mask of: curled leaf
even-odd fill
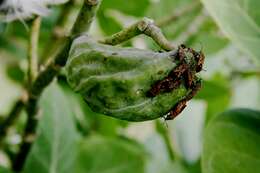
[[[190,48],[186,48],[185,45],[179,46],[178,50],[174,50],[169,52],[155,52],[147,50],[142,50],[134,48],[123,48],[101,44],[94,41],[89,36],[82,36],[74,41],[70,52],[69,59],[66,66],[67,74],[67,79],[71,87],[76,91],[81,93],[89,105],[94,111],[121,119],[132,121],[141,121],[155,119],[166,115],[166,119],[172,119],[180,113],[186,105],[186,102],[194,96],[200,87],[200,79],[194,75],[201,70],[204,60],[203,54],[197,52]]]

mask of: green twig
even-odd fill
[[[16,120],[21,112],[24,106],[25,100],[25,98],[23,97],[17,101],[16,102],[13,106],[10,112],[7,116],[7,117],[0,125],[0,145],[7,134],[8,130],[11,126]]]
[[[84,4],[81,9],[81,11],[78,16],[74,25],[71,31],[71,37],[76,37],[79,35],[80,35],[84,34],[88,32],[92,22],[94,20],[94,16],[95,16],[101,0],[85,0]]]
[[[156,120],[156,129],[157,131],[161,136],[166,146],[167,152],[168,150],[169,158],[173,161],[174,161],[176,156],[175,155],[174,148],[173,150],[173,145],[170,138],[168,129],[167,128],[163,123],[158,120]]]
[[[27,156],[30,150],[31,146],[35,139],[36,135],[36,128],[38,123],[38,119],[37,115],[38,111],[38,101],[40,96],[45,88],[49,85],[60,70],[66,63],[68,55],[69,50],[73,39],[77,36],[83,34],[88,31],[89,28],[96,13],[100,0],[85,0],[82,7],[80,11],[77,19],[71,31],[71,35],[66,39],[63,47],[56,56],[42,72],[41,71],[30,89],[29,94],[29,99],[26,106],[26,109],[28,116],[21,146],[16,158],[12,166],[14,171],[19,172],[21,171],[25,162]]]
[[[58,17],[57,22],[51,34],[50,39],[46,45],[46,50],[45,48],[43,52],[40,60],[41,62],[39,63],[43,64],[48,60],[54,57],[56,52],[57,52],[60,47],[60,43],[64,43],[64,40],[69,33],[70,30],[72,26],[71,25],[70,19],[75,9],[77,4],[76,0],[69,0],[68,2],[64,4]]]
[[[113,36],[108,37],[103,40],[100,40],[99,42],[104,44],[115,45],[119,44],[132,38],[141,34],[144,34],[150,37],[163,49],[167,51],[173,50],[175,48],[165,37],[161,31],[160,28],[157,27],[152,20],[148,18],[145,18],[141,20],[128,27],[117,33],[112,35]]]
[[[41,16],[40,18],[39,16],[34,19],[33,18],[30,34],[29,44],[28,53],[28,82],[30,86],[36,77],[38,72],[38,52],[37,54],[38,48],[39,33],[41,22]]]

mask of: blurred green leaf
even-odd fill
[[[75,158],[76,156],[76,144],[78,136],[74,126],[74,122],[72,118],[72,113],[71,106],[64,95],[60,88],[54,83],[44,92],[44,93],[40,101],[40,103],[42,114],[42,118],[39,124],[38,136],[26,161],[24,173],[46,173],[50,172],[55,173],[69,173],[73,172]]]
[[[146,156],[142,146],[135,142],[127,139],[117,138],[111,138],[95,135],[87,138],[83,141],[79,147],[79,152],[76,168],[76,173],[86,173],[84,172],[93,173],[144,173],[145,158]]]
[[[193,2],[195,1],[191,0],[162,0],[160,1],[153,1],[149,7],[147,11],[146,16],[151,18],[155,20],[157,22],[172,15],[172,14],[176,13],[177,10],[186,6],[188,6]],[[174,39],[187,29],[186,28],[192,23],[192,22],[197,15],[199,15],[200,11],[197,7],[196,9],[182,16],[177,20],[175,20],[163,27],[162,28],[163,32],[169,40],[170,39]]]
[[[19,20],[17,21],[15,21],[8,23],[5,29],[4,35],[8,36],[11,37],[9,36],[15,37],[21,39],[27,39],[29,35],[28,29],[28,25],[27,23],[23,23]]]
[[[260,15],[259,11],[260,5],[260,0],[232,0],[228,1],[224,0],[201,0],[204,4],[208,11],[212,16],[223,31],[240,49],[245,51],[250,55],[260,60],[260,51],[259,47],[260,43]]]
[[[7,24],[2,22],[0,22],[0,34],[2,35],[4,32],[6,28]]]
[[[253,173],[260,172],[260,152],[259,148],[260,142],[260,112],[248,109],[234,109],[225,112],[217,116],[214,120],[210,122],[205,132],[202,157],[202,172],[205,173]]]
[[[203,99],[209,101],[220,98],[223,96],[228,95],[230,95],[231,91],[230,88],[229,83],[227,83],[226,79],[223,79],[215,77],[215,80],[214,78],[210,80],[203,80],[202,83],[202,88],[196,96],[195,98],[199,99]]]
[[[22,40],[20,44],[20,40],[17,40],[17,38],[13,38],[10,36],[3,34],[4,35],[0,35],[0,51],[2,51],[6,52],[14,57],[15,60],[25,59],[27,55],[26,55],[27,53],[23,46],[25,46],[23,41]],[[2,57],[0,58],[4,58],[6,57]],[[8,56],[6,59],[9,58]]]
[[[218,28],[212,19],[208,17],[203,23],[200,27],[198,32],[193,34],[189,39],[188,37],[187,44],[190,45],[192,47],[199,48],[197,49],[202,49],[204,54],[207,56],[205,57],[211,57],[210,54],[213,54],[221,50],[227,46],[229,42],[229,40],[221,35]]]
[[[222,112],[228,108],[231,100],[231,96],[229,95],[225,95],[227,96],[222,95],[222,97],[220,97],[214,100],[211,100],[207,102],[206,119],[205,125],[213,118],[218,114],[221,112]]]
[[[210,120],[217,114],[225,110],[229,105],[231,98],[231,88],[229,80],[223,76],[219,74],[214,75],[211,80],[203,80],[202,84],[202,88],[200,92],[194,97],[197,99],[202,99],[206,101],[207,102],[206,119],[206,123]]]
[[[13,172],[5,168],[0,166],[0,173],[11,173]]]
[[[144,16],[146,10],[149,5],[150,1],[148,0],[133,0],[129,1],[121,0],[111,0],[107,1],[102,1],[97,17],[98,17],[98,21],[102,30],[103,30],[106,35],[111,35],[121,30],[122,28],[121,24],[116,20],[115,16],[112,16],[108,14],[109,9],[110,10],[117,10],[127,15],[129,15],[139,17]]]
[[[159,173],[189,173],[189,172],[185,167],[184,165],[179,162],[174,162],[170,164],[169,163],[167,167],[163,168],[163,170]]]
[[[126,14],[134,16],[144,16],[145,13],[148,6],[149,6],[150,2],[149,0],[133,0],[129,1],[121,0],[108,0],[110,1],[104,0],[101,5],[100,8],[101,10],[105,9],[113,9],[118,10]]]
[[[105,34],[106,35],[111,35],[121,30],[122,28],[121,24],[118,23],[113,17],[105,15],[105,12],[103,10],[99,10],[97,17],[98,17],[98,20],[100,27]]]
[[[12,64],[8,64],[6,68],[6,73],[8,77],[14,81],[19,83],[23,83],[25,78],[25,73],[17,63],[10,63]]]

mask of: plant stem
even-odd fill
[[[141,34],[144,34],[150,37],[163,49],[167,51],[173,50],[175,48],[165,37],[160,29],[160,28],[157,27],[152,20],[148,18],[145,18],[141,20],[126,28],[119,32],[114,34],[111,36],[99,41],[100,43],[112,45],[116,45],[128,40],[132,38]]]
[[[8,130],[13,123],[15,122],[22,110],[24,106],[25,100],[25,99],[23,96],[21,99],[17,100],[15,104],[13,106],[10,112],[7,116],[7,117],[0,125],[0,146],[1,144],[3,139],[6,137]]]
[[[26,105],[26,109],[28,116],[28,118],[25,126],[25,130],[23,135],[22,142],[20,149],[12,166],[14,171],[19,172],[21,171],[25,162],[27,156],[30,150],[32,144],[35,140],[36,136],[36,129],[38,122],[38,102],[41,95],[44,89],[49,85],[60,70],[66,63],[68,55],[69,50],[73,39],[77,36],[86,33],[88,30],[96,13],[100,0],[85,0],[82,7],[80,11],[77,19],[71,31],[71,36],[66,39],[63,47],[56,56],[53,61],[51,61],[43,71],[39,73],[39,74],[33,83],[29,91],[29,97],[28,101]]]
[[[78,2],[75,0],[69,0],[68,2],[64,4],[61,10],[61,12],[57,20],[57,22],[51,34],[50,39],[46,45],[47,45],[40,60],[41,65],[42,64],[45,64],[46,61],[54,57],[56,52],[57,52],[60,47],[60,43],[64,43],[64,40],[69,33],[70,30],[72,26],[70,20],[74,10]]]
[[[73,27],[72,28],[71,33],[71,37],[75,38],[76,37],[80,35],[86,34],[88,32],[92,22],[94,19],[94,15],[95,17],[98,8],[101,1],[102,0],[85,0],[80,12]]]
[[[168,129],[167,128],[163,123],[158,120],[155,121],[156,125],[156,129],[159,134],[160,134],[163,139],[164,142],[166,146],[167,152],[168,150],[169,158],[173,161],[174,161],[176,156],[175,155],[174,148],[173,150],[173,145],[170,138]]]
[[[157,21],[156,24],[159,27],[163,27],[170,24],[172,22],[177,20],[183,16],[189,13],[194,10],[201,8],[201,5],[199,1],[194,1],[196,2],[190,3],[190,4],[179,9],[177,9],[177,11],[172,14],[171,15],[161,19],[162,20]]]
[[[38,52],[37,54],[38,48],[39,33],[41,22],[41,17],[37,16],[34,20],[33,18],[30,34],[29,44],[28,53],[28,80],[29,86],[31,85],[37,75],[38,71]]]

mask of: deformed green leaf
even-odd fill
[[[224,0],[202,0],[209,13],[210,13],[225,34],[242,50],[243,50],[253,57],[260,59],[260,51],[259,47],[260,43],[260,15],[259,11],[260,5],[260,0],[232,0],[228,1]]]
[[[59,84],[61,85],[64,92],[68,98],[68,100],[70,104],[70,106],[73,111],[73,113],[77,120],[78,129],[85,135],[89,133],[93,130],[99,133],[100,134],[107,136],[113,136],[118,135],[118,129],[127,126],[128,122],[113,118],[91,111],[91,110],[84,100],[80,94],[73,92],[73,90],[69,87],[67,83],[64,83],[60,81]]]
[[[42,117],[40,123],[39,122],[38,136],[34,144],[26,162],[25,166],[24,173],[69,173],[73,172],[74,168],[74,163],[76,155],[77,133],[75,129],[70,106],[66,98],[60,88],[56,84],[52,84],[44,93],[40,101],[40,105],[42,113]]]
[[[203,173],[253,173],[260,172],[260,152],[259,148],[260,142],[260,112],[258,111],[247,109],[234,109],[225,112],[219,115],[213,120],[209,124],[205,132],[202,156],[202,169]]]
[[[109,138],[96,135],[89,137],[83,141],[79,147],[79,152],[76,168],[76,173],[125,173],[144,173],[145,159],[146,156],[142,146],[135,142],[127,139],[119,138]]]

